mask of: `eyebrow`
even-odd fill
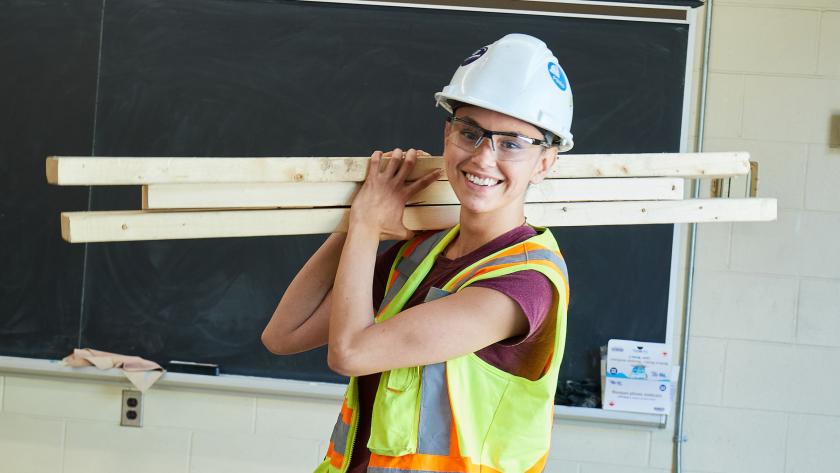
[[[456,117],[458,119],[469,123],[478,127],[483,128],[478,124],[476,120],[471,117],[467,115],[468,116]]]
[[[483,130],[492,131],[494,130],[488,130],[477,123],[477,121],[468,115],[460,117],[455,116],[460,120],[467,122],[470,124],[482,129]],[[545,138],[534,138],[529,135],[531,134],[519,131],[507,130],[509,131],[499,131],[499,132],[512,134],[531,139],[542,140]]]

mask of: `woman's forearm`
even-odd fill
[[[374,313],[370,302],[372,298],[372,287],[370,283],[373,279],[376,253],[378,247],[379,235],[378,230],[362,225],[351,225],[338,267],[333,288],[329,325],[329,343],[328,362],[333,369],[341,373],[348,360],[352,360],[354,351],[363,349],[363,331],[373,324]]]
[[[342,233],[334,233],[329,237],[304,265],[289,285],[262,334],[262,341],[269,350],[276,353],[293,353],[323,345],[327,340],[327,324],[311,320],[312,316],[320,308],[333,285],[346,236]],[[313,326],[306,328],[307,323]]]

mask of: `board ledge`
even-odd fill
[[[343,397],[346,385],[342,384],[223,374],[216,376],[166,372],[152,388],[201,390],[232,392],[249,395],[267,395],[297,397],[340,401]],[[0,376],[9,375],[20,375],[34,377],[63,378],[130,385],[128,380],[119,369],[100,370],[94,367],[74,368],[65,365],[59,360],[4,356],[0,356]],[[667,425],[667,415],[648,414],[612,411],[607,411],[602,409],[555,405],[554,415],[556,420],[564,420],[663,428]]]

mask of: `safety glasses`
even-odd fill
[[[548,148],[552,145],[547,141],[529,137],[513,132],[491,131],[483,128],[474,123],[451,115],[447,120],[451,125],[448,141],[460,149],[471,153],[476,152],[486,138],[489,146],[499,160],[511,161],[525,159],[534,154],[539,148]]]

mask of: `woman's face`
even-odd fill
[[[444,134],[445,141],[444,154],[446,170],[449,181],[463,208],[478,213],[491,212],[495,210],[523,204],[529,184],[541,182],[553,163],[556,155],[556,149],[536,146],[527,149],[520,158],[510,160],[498,159],[499,155],[490,148],[490,138],[485,138],[478,149],[467,151],[453,144],[450,138],[453,125],[447,122]],[[474,106],[462,106],[457,109],[455,116],[462,120],[470,122],[486,130],[512,132],[535,139],[545,139],[537,128],[524,121],[493,111]]]

